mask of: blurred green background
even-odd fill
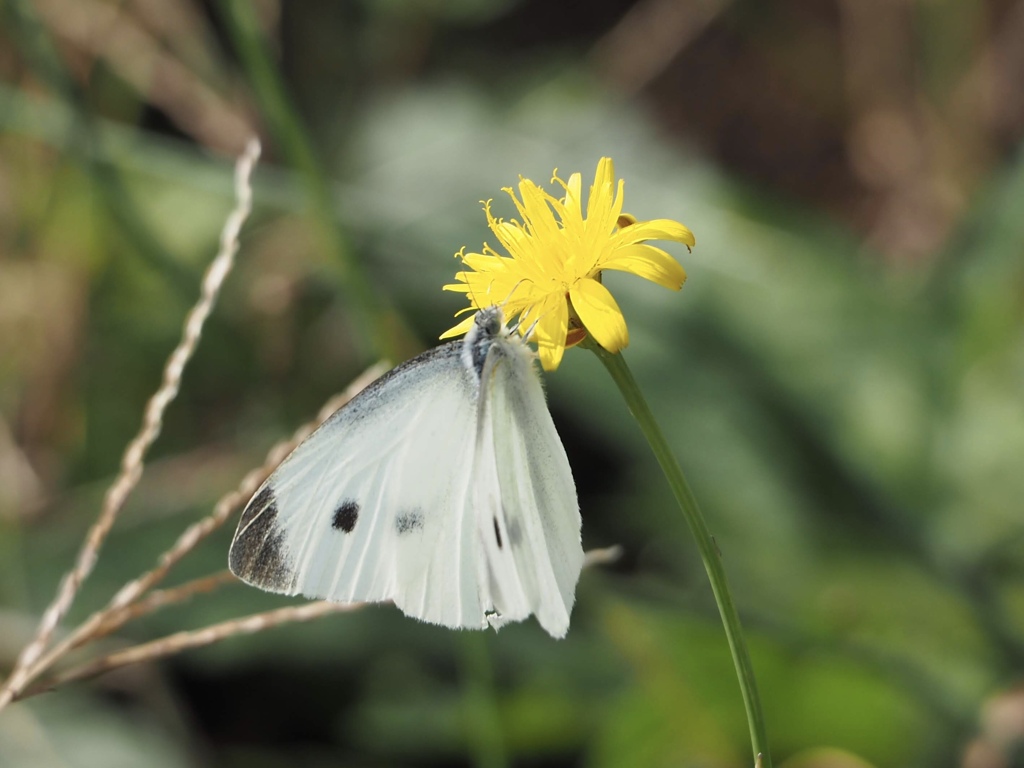
[[[254,215],[243,234],[241,253],[142,480],[69,617],[80,620],[146,567],[284,437],[377,358],[403,359],[434,343],[462,304],[439,287],[455,273],[454,251],[492,239],[477,201],[495,197],[497,214],[513,215],[500,187],[580,171],[586,183],[603,154],[626,181],[626,210],[641,218],[679,218],[697,234],[696,250],[673,249],[691,276],[680,295],[622,274],[608,276],[632,330],[626,355],[688,474],[722,551],[754,654],[776,764],[797,768],[1024,765],[1024,164],[1024,2],[941,0],[609,0],[558,4],[537,0],[261,0],[2,0],[0,15],[0,671],[8,669],[72,560],[175,343],[232,202],[231,163],[251,132],[264,140]],[[555,643],[532,620],[494,633],[462,634],[420,624],[386,606],[256,634],[35,697],[0,713],[0,766],[749,766],[746,723],[725,641],[698,555],[643,440],[595,358],[574,350],[545,385],[579,485],[586,548],[623,544],[621,563],[583,573],[568,639]],[[102,645],[107,650],[287,603],[234,584],[130,625]],[[171,583],[224,569],[231,530],[221,530],[173,572]]]

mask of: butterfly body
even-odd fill
[[[241,579],[266,590],[345,602],[390,600],[412,617],[454,628],[484,628],[536,616],[552,636],[565,636],[583,557],[578,504],[568,461],[547,409],[532,350],[504,326],[499,307],[480,310],[466,339],[437,347],[391,370],[330,417],[275,470],[245,508],[231,547],[229,566]]]

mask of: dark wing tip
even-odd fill
[[[244,510],[229,551],[229,568],[237,577],[250,584],[273,592],[288,592],[291,586],[292,575],[283,544],[283,533],[278,526],[278,512],[277,501],[271,486],[265,485],[249,502]]]

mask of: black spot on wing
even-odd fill
[[[492,519],[496,541],[499,550],[503,548],[503,543],[500,528],[499,522],[496,516],[491,518]]]
[[[513,549],[519,546],[522,540],[522,527],[519,519],[505,514],[504,518],[506,522],[507,532],[510,544]]]
[[[277,523],[278,511],[276,499],[270,485],[263,487],[249,502],[244,510],[229,552],[229,567],[235,575],[250,584],[273,591],[287,591],[291,582],[291,571],[283,545],[283,532],[279,530]]]
[[[358,503],[352,500],[347,500],[340,505],[334,512],[332,523],[332,527],[336,530],[340,530],[346,533],[352,533],[357,522],[360,509]]]
[[[395,520],[395,527],[396,533],[400,535],[409,533],[422,529],[424,524],[424,516],[422,511],[418,509],[405,511],[398,514]]]

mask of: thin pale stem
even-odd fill
[[[99,516],[89,530],[72,569],[66,574],[53,601],[44,613],[35,637],[20,654],[8,679],[0,691],[0,709],[10,702],[31,677],[30,670],[45,652],[59,624],[70,608],[83,582],[93,571],[101,549],[117,517],[142,475],[146,454],[162,429],[164,412],[178,394],[185,368],[200,341],[204,324],[212,311],[224,282],[231,270],[238,247],[238,235],[251,210],[252,194],[249,180],[260,153],[260,143],[252,138],[237,161],[235,170],[236,204],[222,229],[220,249],[204,275],[200,297],[187,316],[181,340],[167,361],[160,386],[147,404],[139,433],[129,444],[122,458],[120,473],[106,494]]]
[[[168,572],[203,540],[227,521],[232,513],[249,498],[277,465],[306,437],[321,423],[386,370],[386,366],[379,364],[370,368],[357,378],[345,391],[331,398],[321,409],[316,418],[300,427],[290,439],[280,442],[271,448],[263,465],[247,474],[237,489],[228,493],[217,502],[212,513],[186,528],[172,547],[160,557],[157,566],[122,587],[104,609],[96,612],[43,655],[22,674],[22,685],[40,676],[71,651],[114,631],[133,617],[132,610],[143,595],[164,579]]]
[[[755,764],[764,768],[772,768],[764,719],[752,664],[744,638],[741,624],[728,584],[720,553],[682,471],[622,355],[609,353],[591,340],[584,345],[595,352],[617,385],[649,444],[669,484],[695,539],[711,584],[730,648],[746,711]]]
[[[155,660],[192,649],[212,644],[237,635],[251,634],[288,623],[309,621],[328,614],[352,612],[365,607],[364,603],[338,603],[319,601],[228,620],[202,629],[179,632],[169,636],[113,652],[58,673],[41,682],[25,686],[10,695],[13,700],[22,700],[71,682],[95,676],[127,665]],[[487,651],[486,637],[481,633],[467,633],[464,656],[467,678],[467,713],[471,734],[482,734],[481,738],[471,744],[478,765],[496,768],[509,764],[506,749],[501,739],[500,719],[495,698],[493,672]],[[169,604],[181,602],[200,592],[210,591],[229,580],[227,572],[192,581],[175,588],[152,593],[148,597],[121,608],[108,608],[91,618],[87,636],[73,635],[79,642],[73,642],[53,658],[47,657],[45,666],[39,666],[27,680],[31,683],[74,647],[100,639],[130,620]],[[593,567],[613,562],[620,552],[618,546],[589,551],[585,554],[584,567]]]
[[[26,698],[69,682],[90,677],[131,664],[156,660],[188,650],[213,644],[229,637],[251,634],[289,623],[310,621],[329,614],[357,611],[363,607],[362,603],[345,604],[320,601],[296,606],[290,606],[223,622],[202,629],[182,632],[115,652],[72,668],[39,685],[17,694],[16,699]]]
[[[189,581],[177,587],[151,592],[136,602],[103,614],[103,620],[89,640],[91,642],[111,634],[127,623],[167,606],[181,603],[191,599],[195,595],[211,592],[226,584],[237,584],[238,580],[228,569],[220,572]]]

